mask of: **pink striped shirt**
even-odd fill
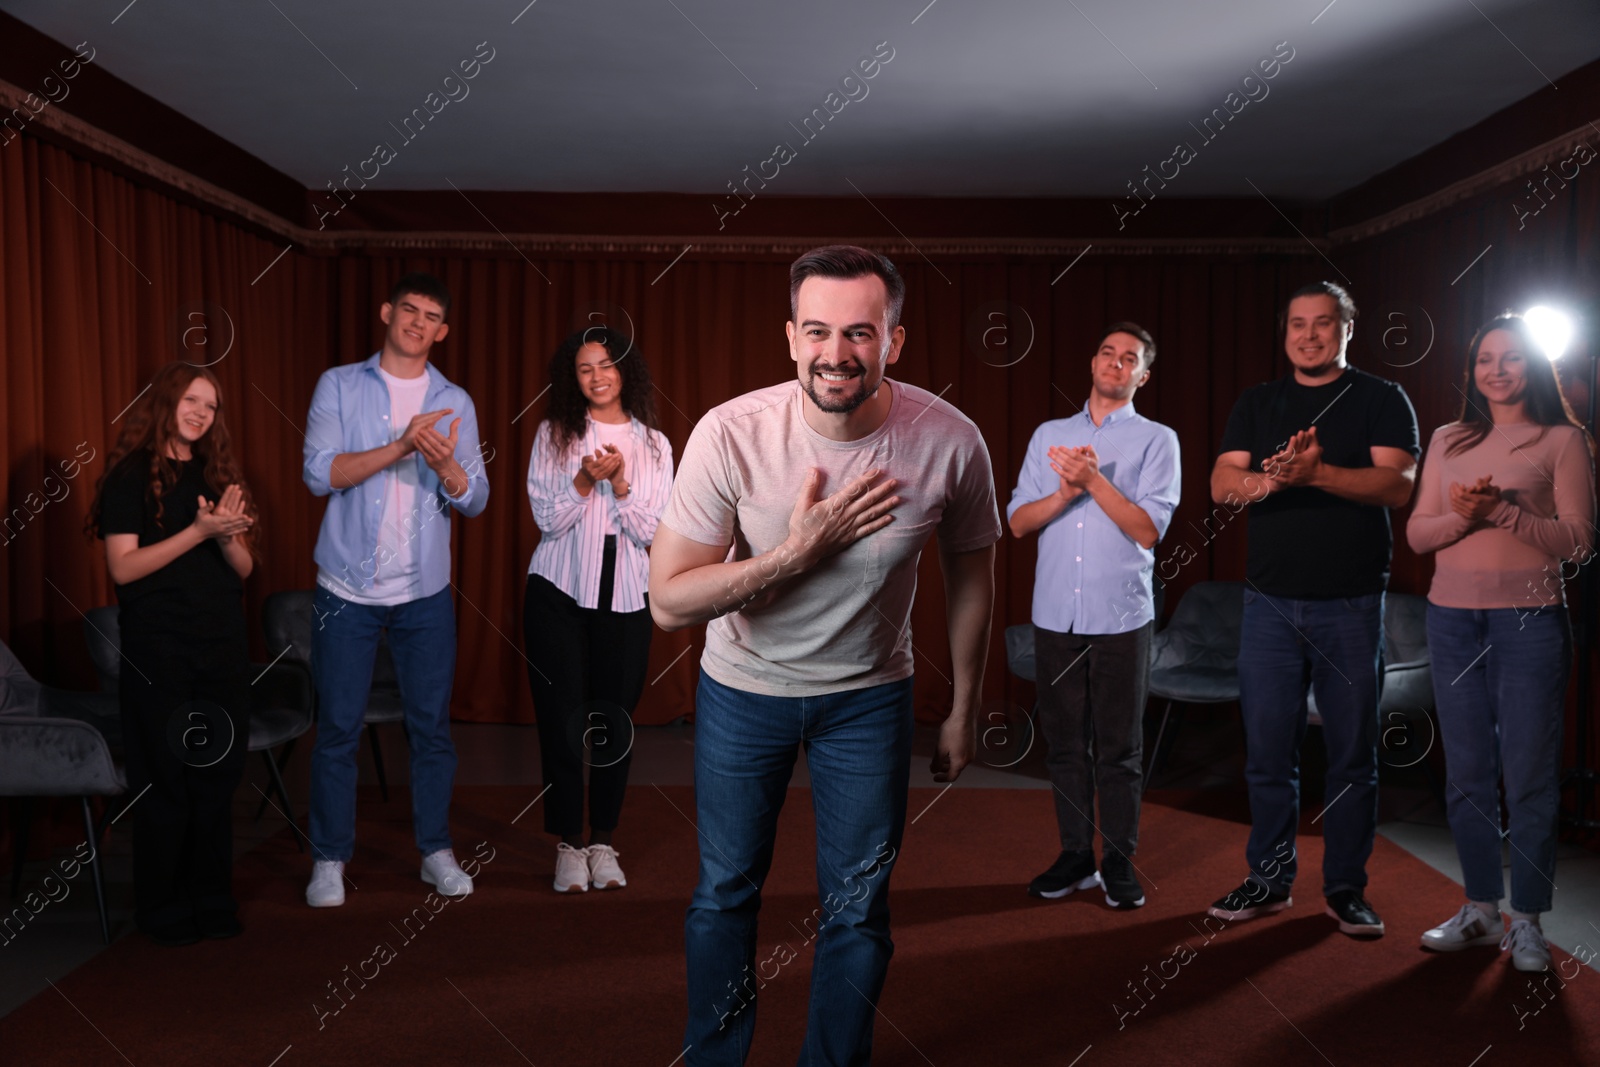
[[[666,437],[635,419],[631,422],[633,443],[623,475],[629,485],[629,494],[618,501],[608,480],[595,485],[585,497],[572,484],[585,455],[593,455],[601,446],[593,420],[561,455],[552,454],[552,424],[546,419],[539,427],[530,458],[527,487],[534,518],[542,537],[532,556],[528,572],[545,578],[584,608],[597,608],[607,526],[613,524],[618,536],[612,609],[621,613],[644,609],[648,580],[648,549],[670,497],[673,474],[672,448]]]

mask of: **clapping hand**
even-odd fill
[[[582,462],[584,473],[594,485],[601,481],[621,478],[624,464],[623,455],[613,446],[608,444],[597,450],[593,456],[585,455]]]
[[[1492,483],[1492,476],[1486,475],[1479,478],[1477,482],[1470,486],[1452,482],[1449,489],[1451,507],[1454,512],[1473,523],[1484,521],[1501,500],[1501,490]]]
[[[1306,430],[1296,432],[1279,452],[1267,458],[1262,465],[1274,490],[1297,486],[1313,485],[1322,467],[1322,447],[1317,438],[1317,431],[1314,426]]]
[[[247,531],[255,521],[245,512],[243,488],[236,484],[228,486],[215,504],[203,496],[197,497],[198,507],[194,524],[205,539],[215,539],[225,543],[235,535]]]
[[[1059,492],[1063,499],[1069,500],[1088,489],[1100,472],[1097,452],[1091,445],[1073,447],[1053,446],[1047,452],[1052,468],[1061,480]]]

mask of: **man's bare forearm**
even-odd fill
[[[1377,505],[1392,508],[1403,507],[1410,498],[1414,483],[1414,469],[1408,473],[1389,467],[1346,468],[1321,463],[1311,485],[1333,494],[1360,504]]]
[[[952,716],[964,721],[974,720],[980,703],[992,620],[994,593],[994,547],[960,554],[942,554],[941,560],[945,576],[947,607],[947,630],[952,659],[953,685]]]
[[[706,622],[743,607],[811,568],[815,564],[803,552],[787,541],[768,552],[742,560],[717,563],[686,570],[652,587],[650,601],[651,612],[656,624],[669,631]]]
[[[329,474],[329,483],[332,488],[338,490],[346,489],[362,483],[375,474],[403,458],[408,451],[400,439],[380,447],[361,452],[343,453],[334,457]]]

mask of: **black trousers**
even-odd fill
[[[148,932],[197,918],[202,922],[233,916],[237,907],[232,891],[232,797],[241,779],[249,741],[249,680],[241,619],[237,644],[197,643],[143,630],[123,612],[119,696],[133,829],[136,924]]]
[[[615,543],[609,538],[598,609],[586,609],[543,577],[529,574],[524,605],[524,638],[540,740],[546,831],[564,837],[582,835],[584,763],[589,764],[589,826],[607,832],[617,826],[628,780],[633,740],[632,714],[644,689],[653,624],[648,608],[626,613],[610,610]]]
[[[1035,627],[1036,679],[1042,731],[1047,743],[1047,769],[1051,780],[1063,851],[1093,851],[1096,793],[1099,801],[1099,826],[1106,851],[1118,851],[1130,858],[1136,851],[1142,788],[1142,723],[1147,694],[1153,622],[1116,636],[1065,634]]]

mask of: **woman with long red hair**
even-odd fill
[[[122,660],[119,689],[129,787],[133,805],[136,924],[160,945],[181,945],[240,933],[232,887],[232,799],[248,749],[248,656],[241,596],[254,561],[248,536],[257,514],[231,446],[217,378],[203,367],[180,362],[163,367],[129,414],[97,488],[87,523],[104,542],[108,570],[117,590]]]

